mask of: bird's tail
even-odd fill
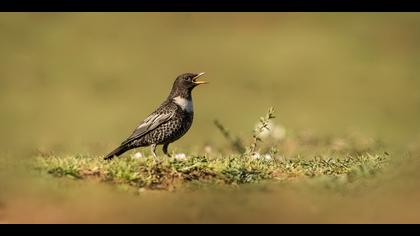
[[[104,160],[110,160],[115,156],[119,156],[128,150],[130,149],[126,147],[128,146],[120,146],[114,150],[110,153],[104,157]]]

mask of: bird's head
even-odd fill
[[[197,86],[198,85],[208,83],[205,81],[200,81],[197,79],[206,73],[204,72],[198,74],[192,73],[185,73],[178,76],[174,83],[174,86],[177,86],[178,88],[185,89],[191,89]]]
[[[174,97],[178,96],[189,97],[191,94],[192,89],[201,84],[205,84],[209,82],[197,80],[199,79],[198,78],[205,74],[204,72],[196,74],[194,73],[185,73],[178,76],[175,81],[173,85],[170,97]]]

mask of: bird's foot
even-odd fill
[[[171,156],[168,151],[168,149],[169,143],[163,145],[163,150],[164,154],[168,157],[172,157]]]
[[[152,144],[151,147],[151,152],[155,159],[157,159],[157,155],[155,151],[156,149],[157,144],[156,146],[156,144]]]

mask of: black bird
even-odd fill
[[[198,81],[197,79],[204,74],[204,72],[198,74],[190,73],[186,73],[178,76],[173,84],[171,92],[165,101],[139,125],[127,139],[118,147],[104,158],[106,160],[110,160],[115,156],[119,156],[129,150],[139,147],[143,147],[151,145],[151,150],[154,157],[157,157],[155,150],[157,145],[163,145],[163,152],[169,157],[168,148],[169,144],[181,138],[190,128],[193,120],[193,105],[191,91],[198,85],[208,83],[205,81]]]

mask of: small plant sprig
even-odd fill
[[[243,153],[245,152],[245,148],[240,139],[241,138],[235,137],[235,138],[230,134],[229,130],[226,129],[223,124],[218,121],[219,120],[214,120],[214,123],[215,125],[226,139],[228,140],[232,148],[239,152],[239,153]]]
[[[255,129],[253,131],[252,141],[250,145],[247,150],[246,154],[252,154],[256,152],[258,142],[260,142],[262,141],[260,137],[259,137],[264,130],[270,130],[269,123],[270,120],[275,118],[274,113],[274,108],[272,107],[270,107],[267,114],[266,113],[265,117],[260,117],[259,122]]]
[[[233,138],[229,131],[217,120],[213,120],[215,125],[226,139],[230,142],[231,146],[242,155],[250,155],[254,154],[257,148],[257,144],[262,141],[260,136],[264,130],[270,130],[269,124],[270,120],[275,118],[274,113],[274,108],[270,107],[267,114],[264,117],[260,117],[259,122],[256,127],[253,131],[253,134],[251,144],[247,147],[242,143],[241,139],[237,137]],[[269,152],[273,154],[278,153],[278,150],[273,149]]]

